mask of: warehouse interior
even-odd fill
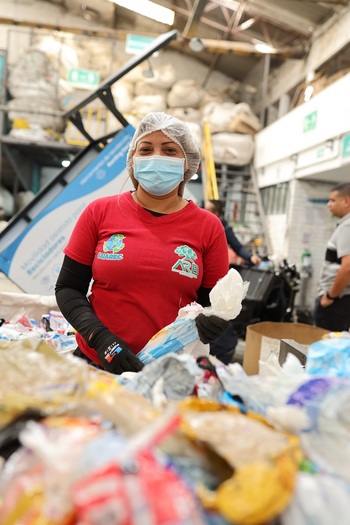
[[[348,525],[350,512],[350,302],[350,0],[0,0],[0,415],[0,525]],[[154,114],[163,124],[143,136],[138,125]],[[145,162],[153,166],[143,180],[135,175]],[[146,154],[142,151],[137,133],[146,138]],[[168,172],[177,180],[168,187]],[[197,167],[188,175],[190,162]]]
[[[323,255],[323,238],[333,226],[322,205],[332,184],[347,181],[347,166],[323,167],[293,179],[285,158],[274,155],[270,165],[264,165],[264,131],[279,122],[278,137],[284,134],[283,117],[307,107],[317,95],[338,82],[346,81],[349,68],[349,51],[347,25],[349,17],[348,1],[263,1],[180,0],[176,2],[157,2],[172,14],[171,22],[162,23],[110,0],[69,1],[1,0],[2,95],[0,116],[2,125],[0,179],[3,190],[3,224],[26,206],[89,142],[67,117],[72,108],[119,71],[146,45],[160,35],[176,30],[176,36],[113,86],[114,102],[125,119],[134,126],[148,110],[169,110],[189,123],[200,148],[204,145],[203,122],[209,119],[212,145],[220,196],[226,203],[226,218],[234,223],[241,240],[253,249],[262,241],[261,252],[279,260],[288,257],[301,270],[302,253],[312,252],[313,268],[308,280],[308,296],[314,296]],[[104,108],[86,104],[83,117],[91,135],[112,132],[121,127],[120,122]],[[312,219],[309,230],[296,235],[291,225],[305,220],[305,213],[309,218],[321,214],[325,225],[322,232]],[[336,130],[333,136],[318,140],[317,147],[333,148],[342,130]],[[192,184],[192,195],[199,203],[205,197],[200,178]],[[244,186],[253,195],[254,207],[250,214],[241,199]],[[42,91],[35,97],[36,81],[41,75]],[[303,307],[310,308],[310,301],[305,304],[304,294],[298,294]],[[38,52],[45,56],[46,63],[40,63]],[[252,184],[252,166],[256,176]],[[68,77],[81,74],[81,79]],[[291,158],[299,153],[292,151]]]
[[[349,19],[348,2],[263,1],[180,0],[176,2],[157,2],[173,14],[173,24],[161,23],[108,0],[70,1],[1,0],[1,48],[3,52],[3,70],[1,116],[2,125],[0,179],[6,199],[4,220],[9,219],[26,205],[68,163],[89,143],[67,118],[67,112],[132,59],[140,48],[160,35],[176,30],[177,36],[114,85],[113,95],[118,108],[130,124],[135,125],[147,110],[169,110],[189,122],[199,145],[203,146],[203,120],[209,117],[220,196],[226,203],[226,219],[233,221],[243,243],[256,250],[255,239],[263,239],[262,253],[273,255],[278,260],[288,257],[301,270],[301,254],[310,251],[313,256],[313,269],[307,283],[309,298],[315,295],[318,275],[323,258],[323,239],[333,225],[326,213],[313,204],[326,199],[330,185],[347,180],[347,169],[323,170],[292,182],[289,168],[276,168],[277,177],[266,176],[267,167],[260,163],[259,133],[278,121],[282,124],[278,136],[284,134],[282,117],[308,103],[323,90],[346,77],[349,70],[349,51],[347,25]],[[112,114],[103,115],[104,108],[89,106],[84,109],[91,133],[104,134],[121,126]],[[324,231],[314,224],[297,238],[291,224],[305,221],[306,212],[308,217],[323,213]],[[29,101],[19,96],[36,84],[36,75],[42,76],[43,92]],[[251,213],[241,201],[242,189],[246,184],[254,202]],[[199,203],[203,198],[203,186],[192,183],[193,195]],[[305,303],[304,294],[299,294],[300,308],[311,308],[311,299]],[[85,75],[80,81],[69,78],[69,72]],[[38,51],[48,57],[45,64],[39,64]],[[29,69],[32,75],[29,82],[22,82]],[[256,177],[253,185],[251,173],[255,162]],[[334,137],[327,137],[326,144],[333,143]],[[227,179],[236,181],[227,188]],[[235,147],[231,146],[233,135],[236,141]],[[313,183],[314,179],[322,181],[321,185]],[[92,74],[89,86],[88,73]],[[276,158],[277,163],[286,161]]]

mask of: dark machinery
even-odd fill
[[[253,267],[245,267],[233,266],[241,274],[243,281],[249,281],[250,283],[246,296],[242,303],[242,309],[240,313],[233,322],[239,336],[244,338],[247,325],[263,321],[284,322],[294,322],[294,305],[295,297],[299,289],[300,277],[295,265],[289,263],[285,258],[276,269],[265,270]]]

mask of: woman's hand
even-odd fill
[[[230,321],[225,320],[217,316],[213,315],[207,316],[202,313],[200,313],[195,319],[196,326],[198,331],[199,337],[202,343],[206,344],[210,343],[215,340],[229,327]]]
[[[93,334],[88,342],[91,347],[95,349],[101,361],[102,365],[105,370],[114,374],[121,374],[126,371],[138,372],[143,369],[143,364],[132,352],[124,341],[120,338],[112,333],[106,328]]]

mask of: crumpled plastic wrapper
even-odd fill
[[[175,353],[163,356],[151,363],[140,372],[135,374],[131,380],[126,384],[127,388],[136,391],[143,396],[150,400],[156,406],[166,406],[169,399],[174,400],[179,400],[192,395],[195,387],[197,378],[203,374],[192,356],[173,354]]]
[[[350,377],[350,338],[341,336],[342,337],[326,338],[312,343],[308,348],[307,360],[305,368],[307,374],[314,375],[320,375],[330,377]]]
[[[201,501],[205,507],[217,510],[228,522],[243,525],[260,525],[269,523],[274,519],[287,507],[291,500],[302,454],[297,437],[273,428],[264,419],[253,413],[242,414],[238,410],[208,401],[189,398],[178,404],[182,415],[181,428],[186,435],[222,458],[232,469],[231,474],[213,490],[199,484],[196,489]]]
[[[211,307],[205,307],[202,314],[209,315],[215,315],[226,320],[230,320],[236,318],[242,310],[242,302],[246,295],[250,282],[244,282],[241,276],[237,270],[231,268],[225,276],[216,283],[209,295]]]

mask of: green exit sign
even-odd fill
[[[307,132],[314,130],[317,126],[317,111],[315,111],[309,114],[304,117],[303,131],[304,133]]]
[[[344,159],[344,157],[349,157],[350,155],[350,134],[347,134],[343,136],[342,141],[341,155]]]
[[[137,54],[143,51],[153,43],[154,39],[154,38],[139,35],[129,34],[126,36],[125,49],[126,53],[133,54]]]
[[[68,81],[72,87],[83,89],[89,89],[89,90],[97,88],[99,86],[100,76],[98,72],[90,70],[75,68],[71,68],[68,72]]]

